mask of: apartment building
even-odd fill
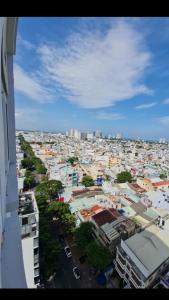
[[[152,287],[157,280],[160,280],[160,276],[164,273],[169,266],[169,235],[168,231],[163,226],[164,224],[160,218],[159,222],[159,226],[154,224],[150,226],[143,231],[134,235],[125,241],[121,240],[121,245],[117,247],[116,258],[114,262],[115,264],[115,268],[119,275],[126,283],[128,288],[145,288]]]
[[[13,56],[15,53],[16,31],[17,27],[17,18],[13,17],[0,17],[0,62],[1,66],[0,79],[0,140],[1,144],[0,155],[0,288],[27,288],[23,262],[21,239],[18,211],[17,178],[16,175],[16,155],[15,132],[14,100],[13,75]]]
[[[96,240],[98,240],[101,244],[109,249],[112,254],[115,254],[116,248],[116,247],[120,242],[122,238],[125,239],[135,233],[136,227],[135,223],[131,220],[124,217],[119,214],[117,210],[113,208],[109,208],[102,211],[92,216],[91,221],[94,224],[93,229],[93,234]]]
[[[19,199],[19,213],[21,229],[23,257],[26,278],[28,288],[35,288],[40,285],[39,268],[39,213],[35,197],[34,192],[28,192],[26,193],[20,194]]]

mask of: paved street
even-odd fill
[[[56,264],[57,268],[57,273],[54,278],[51,282],[49,286],[51,288],[101,288],[96,283],[94,276],[93,279],[89,273],[89,267],[87,263],[81,264],[79,262],[79,258],[81,255],[79,251],[73,244],[70,238],[65,238],[64,242],[59,241],[62,248],[61,252],[58,256]],[[52,232],[54,237],[59,240],[58,236],[61,232],[61,230],[59,226],[55,221],[51,226]],[[81,275],[81,279],[76,280],[73,274],[73,267],[76,266],[80,269]],[[67,258],[65,254],[63,249],[65,245],[69,245],[72,253],[72,257],[71,258]]]

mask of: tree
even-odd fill
[[[78,161],[78,157],[71,157],[66,161],[72,165],[75,164],[73,163]]]
[[[63,215],[62,216],[61,218],[63,226],[64,226],[64,229],[66,233],[73,233],[75,231],[76,221],[75,216],[69,212],[70,213],[67,213]]]
[[[118,174],[117,175],[117,183],[121,183],[130,182],[132,181],[132,176],[130,172],[126,171],[125,171],[123,172],[122,172]]]
[[[40,213],[40,218],[39,222],[40,232],[39,236],[40,246],[41,255],[44,260],[46,275],[47,275],[47,279],[56,271],[56,267],[57,257],[60,252],[61,248],[58,242],[52,237],[50,232],[48,218],[46,215],[41,215]]]
[[[29,189],[35,186],[36,184],[36,182],[33,176],[31,175],[27,177],[25,177],[24,182],[24,187],[25,189]]]
[[[48,198],[46,199],[49,199],[48,188],[47,182],[44,182],[40,183],[36,188],[36,192],[35,190],[36,197],[39,196],[44,196]]]
[[[36,170],[38,174],[46,174],[47,170],[48,169],[44,168],[46,167],[41,164],[40,164],[36,166]]]
[[[62,185],[61,181],[53,180],[48,180],[50,181],[45,181],[38,185],[36,189],[36,194],[39,195],[43,195],[43,194],[47,195],[48,199],[52,200],[58,197],[58,192],[62,189]]]
[[[50,199],[51,200],[58,197],[58,192],[63,188],[62,185],[61,181],[55,180],[50,180],[48,181],[47,182],[48,192]]]
[[[100,245],[98,245],[95,241],[91,241],[86,248],[86,252],[88,263],[98,270],[100,271],[103,269],[112,262],[112,257],[108,249]]]
[[[92,233],[92,229],[93,225],[91,222],[83,222],[85,223],[81,223],[79,227],[75,230],[75,242],[77,246],[80,250],[85,251],[86,248],[91,241],[93,241]]]
[[[69,204],[67,203],[58,202],[54,201],[56,202],[51,202],[49,206],[48,207],[48,212],[54,214],[52,215],[60,218],[67,213],[70,213],[69,206]]]
[[[35,169],[33,160],[29,158],[24,158],[21,162],[23,168],[25,168],[29,170],[34,170]]]
[[[51,217],[58,217],[63,225],[65,230],[65,232],[70,233],[74,232],[75,228],[75,216],[71,214],[68,203],[55,202],[51,202],[49,206],[48,207],[47,212],[49,213]]]
[[[94,182],[91,176],[85,175],[87,176],[83,176],[82,181],[82,183],[85,187],[94,186]]]
[[[159,177],[162,179],[166,179],[167,178],[166,174],[162,173],[161,173]]]
[[[45,195],[38,195],[36,196],[36,200],[38,207],[38,208],[40,212],[40,213],[44,213],[46,209],[48,204],[47,203],[48,198],[47,195],[43,194]]]

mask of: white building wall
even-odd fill
[[[29,237],[29,238],[22,239],[22,247],[24,263],[25,272],[26,276],[26,280],[28,288],[34,288],[38,287],[34,284],[34,251],[34,246],[33,242],[34,238]]]
[[[15,133],[14,99],[13,76],[13,55],[15,51],[16,25],[17,19],[14,17],[0,17],[0,64],[1,62],[0,71],[0,144],[0,203],[0,239],[1,243],[0,250],[0,287],[5,288],[17,288],[26,287],[26,283],[23,264],[20,229],[19,225],[18,210],[17,182],[16,175],[16,156]]]
[[[142,274],[147,278],[150,274],[150,273],[144,266],[140,261],[129,248],[126,243],[122,240],[121,241],[121,246],[122,248],[131,259],[135,264]]]

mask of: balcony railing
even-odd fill
[[[34,263],[38,263],[39,261],[39,254],[35,255],[34,256]]]
[[[39,275],[39,269],[35,269],[34,272],[34,277],[40,276]]]

